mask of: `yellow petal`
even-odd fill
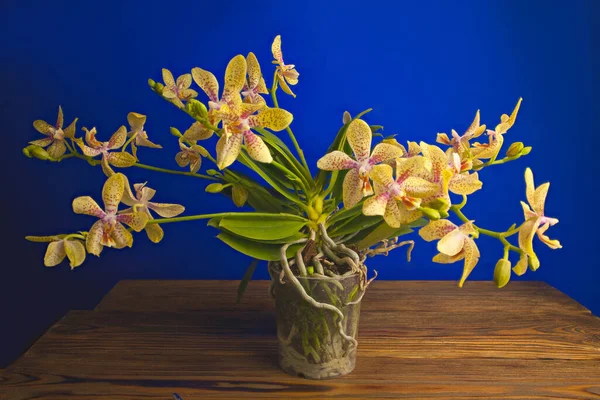
[[[140,131],[142,130],[147,118],[145,115],[138,113],[134,112],[130,112],[127,116],[127,120],[131,128],[131,131],[136,132]]]
[[[185,207],[177,204],[157,203],[152,202],[148,204],[148,208],[154,211],[159,215],[164,218],[169,218],[177,216],[185,211]]]
[[[478,178],[478,173],[477,172],[470,174],[466,173],[460,174],[456,174],[450,179],[448,188],[452,192],[456,194],[463,195],[469,195],[482,188],[482,182]]]
[[[448,137],[446,133],[438,133],[436,138],[436,142],[439,143],[447,145],[451,145],[452,143],[450,139]]]
[[[455,229],[448,233],[438,241],[437,246],[437,250],[441,253],[445,254],[449,256],[453,256],[457,254],[462,250],[465,243],[466,236],[458,229]]]
[[[369,126],[364,120],[356,119],[349,124],[346,133],[348,142],[353,151],[358,162],[362,162],[368,160],[370,155],[371,149],[372,133]]]
[[[68,127],[65,128],[63,132],[64,132],[64,136],[67,138],[74,138],[76,130],[76,124],[78,120],[78,118],[75,118]]]
[[[429,242],[435,240],[443,238],[444,236],[458,228],[455,224],[450,221],[446,219],[438,219],[440,220],[431,221],[426,225],[419,230],[419,234],[424,240]]]
[[[241,55],[236,55],[229,63],[226,69],[224,83],[223,98],[228,101],[236,94],[239,94],[243,88],[246,77],[246,59]]]
[[[385,143],[379,143],[374,148],[370,158],[370,163],[373,165],[383,162],[395,159],[401,157],[404,153],[400,147]]]
[[[146,226],[145,230],[148,237],[153,243],[158,243],[162,240],[164,236],[164,232],[162,228],[161,228],[159,224],[150,224]]]
[[[393,170],[391,166],[386,164],[381,164],[373,167],[372,172],[371,170],[370,177],[378,184],[387,187],[395,182],[394,181],[393,174]]]
[[[425,142],[421,142],[420,146],[422,154],[431,162],[431,169],[432,181],[436,182],[440,182],[442,179],[442,173],[447,167],[447,157],[444,151],[438,147],[433,145],[429,145]]]
[[[186,101],[197,97],[199,93],[192,89],[181,89],[179,92],[179,98]]]
[[[111,167],[108,161],[109,156],[105,153],[102,158],[101,162],[101,166],[103,173],[107,176],[105,177],[109,177],[114,176],[115,172]]]
[[[56,126],[54,126],[58,129],[62,129],[64,122],[64,118],[63,111],[61,106],[59,106],[57,119]]]
[[[526,196],[527,200],[532,207],[535,203],[535,199],[534,196],[535,190],[534,179],[532,171],[530,168],[527,168],[525,172],[526,192]],[[535,212],[535,208],[534,206],[534,210]]]
[[[102,251],[103,247],[101,243],[104,232],[103,231],[103,221],[99,220],[91,227],[86,238],[86,246],[87,252],[94,255],[99,256]]]
[[[410,142],[409,140],[408,145],[408,156],[412,157],[418,155],[422,151],[420,145],[415,142]]]
[[[51,242],[48,246],[45,254],[44,261],[44,265],[47,267],[53,267],[61,263],[64,259],[66,255],[64,243],[64,239],[59,241]]]
[[[74,199],[72,203],[73,212],[77,214],[82,214],[87,215],[94,216],[98,218],[104,218],[106,214],[92,198],[88,196],[82,196]]]
[[[280,64],[283,64],[283,60],[281,48],[281,36],[277,35],[274,40],[271,48],[274,59]]]
[[[524,219],[527,220],[531,218],[537,217],[537,214],[533,212],[525,202],[521,201],[520,203],[521,203],[523,209],[524,215]]]
[[[533,258],[537,258],[533,249],[533,239],[536,232],[539,226],[540,222],[540,217],[534,217],[526,221],[520,228],[518,237],[519,247],[529,256]]]
[[[192,77],[191,74],[184,74],[180,76],[179,76],[176,81],[176,85],[178,89],[182,90],[186,89],[190,87],[192,81]]]
[[[386,192],[368,198],[363,204],[362,213],[367,216],[384,215],[390,195]]]
[[[121,168],[131,167],[137,162],[136,158],[131,154],[127,152],[115,151],[117,152],[111,152],[106,155],[107,160],[110,165]]]
[[[420,198],[424,198],[435,195],[440,189],[439,185],[417,177],[412,176],[405,179],[401,184],[401,188],[410,196]]]
[[[476,114],[472,123],[467,130],[464,135],[464,137],[469,138],[475,136],[478,132],[479,136],[483,131],[480,127],[480,110],[477,110]]]
[[[116,212],[119,204],[124,194],[124,188],[125,180],[123,174],[117,173],[108,178],[103,186],[102,195],[103,200],[105,207],[106,212],[110,214]]]
[[[283,77],[281,73],[280,72],[277,76],[279,85],[283,91],[287,94],[293,96],[295,99],[296,95],[293,92],[288,85],[285,78]]]
[[[257,59],[253,52],[249,52],[246,58],[248,78],[248,87],[251,89],[255,88],[259,85],[261,77],[261,69]]]
[[[251,116],[248,121],[251,127],[265,127],[277,132],[282,130],[289,126],[293,119],[293,115],[287,111],[282,109],[276,108],[268,108],[255,115]]]
[[[459,230],[465,235],[474,235],[478,233],[477,229],[475,227],[472,222],[473,221],[467,221],[459,227]]]
[[[408,209],[405,204],[399,201],[398,206],[400,218],[400,224],[409,224],[417,220],[423,216],[423,213],[417,209]]]
[[[362,192],[363,182],[360,177],[357,169],[350,169],[346,175],[343,182],[343,197],[344,207],[348,209],[351,208],[359,202],[363,197],[363,190]]]
[[[387,202],[384,214],[384,219],[387,224],[391,227],[395,228],[399,228],[402,224],[402,219],[401,212],[398,206],[398,203],[393,199],[391,199]]]
[[[53,131],[54,127],[46,122],[42,120],[37,120],[33,122],[33,124],[34,128],[39,132],[43,134],[49,135]]]
[[[441,253],[439,253],[435,256],[433,257],[432,261],[437,263],[444,264],[449,264],[454,263],[463,259],[464,259],[464,252],[460,252],[460,253],[454,256],[449,256],[445,254]]]
[[[550,183],[548,182],[537,187],[534,192],[533,197],[533,202],[531,205],[534,211],[539,215],[544,215],[544,210],[545,202],[550,185]]]
[[[193,79],[198,86],[204,91],[211,101],[218,102],[219,100],[218,91],[219,93],[219,84],[215,76],[210,72],[197,67],[192,69],[192,75]]]
[[[176,162],[180,167],[184,167],[188,165],[189,165],[190,161],[188,153],[184,151],[180,151],[182,152],[177,153],[175,157]]]
[[[200,140],[204,140],[209,138],[213,135],[213,131],[203,125],[199,122],[194,122],[185,132],[183,136],[188,140],[194,140],[192,141]]]
[[[110,235],[116,249],[120,249],[126,247],[131,247],[133,242],[133,236],[121,223],[117,222],[114,227],[110,233]]]
[[[273,159],[270,152],[268,148],[264,142],[261,138],[250,131],[246,131],[243,133],[244,137],[244,141],[247,150],[250,157],[257,161],[264,163],[271,163]]]
[[[537,234],[539,239],[545,244],[552,249],[557,249],[562,248],[562,246],[559,241],[554,239],[554,240],[549,238],[549,237],[544,234],[549,227],[550,225],[549,223],[545,223],[537,229]]]
[[[217,165],[219,169],[223,169],[228,167],[236,160],[241,148],[242,140],[242,134],[233,134],[228,136],[224,134],[218,141],[216,146],[217,158]]]
[[[28,143],[37,146],[43,147],[47,147],[48,146],[54,142],[54,139],[51,137],[47,137],[47,138],[31,141]]]
[[[255,89],[257,93],[268,94],[269,94],[269,92],[266,86],[266,85],[265,81],[263,77],[261,77],[257,86]],[[262,97],[259,96],[262,101],[264,102],[264,98],[263,100]]]
[[[125,126],[122,126],[113,134],[108,143],[108,148],[109,150],[113,150],[119,148],[124,145],[127,139],[127,130]]]
[[[353,168],[357,166],[357,162],[345,153],[337,150],[327,154],[317,161],[317,165],[319,169],[328,171],[343,170]]]
[[[118,214],[116,218],[118,222],[123,223],[129,226],[134,230],[138,232],[145,228],[149,218],[147,212],[132,212],[134,213]]]
[[[64,243],[66,254],[70,262],[71,270],[81,265],[85,261],[86,255],[86,251],[84,246],[82,242],[78,240],[65,240]]]
[[[519,260],[516,265],[512,268],[513,272],[519,276],[522,276],[527,271],[528,267],[528,257],[524,254]]]
[[[472,238],[467,237],[464,241],[464,245],[463,250],[465,259],[464,263],[463,272],[459,283],[459,287],[462,287],[464,283],[470,274],[477,264],[480,257],[480,253],[478,248],[476,244]]]
[[[54,140],[52,143],[46,150],[50,157],[57,159],[61,157],[66,151],[66,147],[64,143],[64,140]]]
[[[167,69],[163,68],[162,71],[162,73],[163,81],[166,87],[171,87],[175,86],[175,81],[173,76],[171,72]]]

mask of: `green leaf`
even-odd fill
[[[236,303],[239,304],[244,293],[250,280],[251,280],[257,265],[258,265],[259,260],[255,259],[250,263],[238,287]]]
[[[222,232],[216,237],[237,251],[256,259],[268,261],[280,261],[280,252],[281,246],[276,244],[267,244],[245,239],[235,235],[230,234],[226,232]],[[287,251],[286,255],[288,258],[293,256],[298,249],[301,248],[302,244],[297,244],[299,245],[290,246]]]
[[[331,229],[329,232],[331,236],[339,236],[359,232],[365,229],[378,223],[382,220],[382,216],[367,216],[361,215],[352,219],[348,219],[345,223],[341,225],[336,229]]]
[[[305,226],[308,221],[303,218],[290,215],[288,216],[276,214],[262,214],[254,217],[250,215],[222,217],[218,226],[245,238],[261,240],[274,240],[286,238],[297,233]]]

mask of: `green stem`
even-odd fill
[[[290,138],[291,139],[303,165],[310,174],[310,168],[309,168],[305,158],[304,153],[296,139],[294,134],[289,125],[286,130]],[[274,74],[272,87],[270,91],[271,95],[275,108],[280,108],[278,104],[276,93],[278,85],[277,84],[277,69]]]

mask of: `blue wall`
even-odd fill
[[[213,238],[216,232],[201,222],[167,226],[164,242],[153,246],[143,235],[137,235],[133,250],[106,251],[100,259],[91,256],[81,268],[71,272],[66,264],[50,270],[41,265],[45,246],[24,242],[23,236],[88,229],[93,219],[71,214],[71,199],[82,194],[100,198],[103,172],[75,159],[57,165],[24,158],[20,151],[27,141],[41,137],[30,127],[34,119],[54,120],[59,103],[64,107],[67,121],[77,115],[81,126],[98,126],[100,139],[106,139],[123,123],[129,110],[147,114],[150,137],[164,146],[163,151],[141,149],[142,162],[175,169],[176,142],[168,131],[170,125],[184,130],[191,121],[148,90],[146,78],[159,78],[161,66],[180,74],[198,65],[221,76],[229,59],[239,53],[255,52],[265,71],[270,71],[270,44],[275,34],[282,34],[285,59],[296,64],[301,75],[296,100],[286,97],[280,103],[295,114],[294,128],[312,165],[322,155],[339,126],[344,109],[355,113],[373,106],[368,122],[384,125],[386,134],[398,133],[401,140],[435,140],[436,131],[464,130],[479,107],[485,123],[494,127],[501,113],[510,112],[519,96],[525,98],[518,121],[506,138],[533,146],[533,152],[523,160],[483,171],[484,189],[473,196],[465,212],[482,226],[500,230],[523,218],[519,201],[524,199],[523,170],[531,165],[538,183],[552,181],[546,212],[562,221],[549,234],[561,240],[565,248],[554,252],[537,244],[542,268],[524,279],[545,280],[600,314],[597,224],[594,220],[596,198],[599,100],[598,24],[598,1],[468,1],[388,2],[316,2],[234,1],[171,1],[33,2],[7,1],[1,7],[0,43],[2,88],[0,99],[2,138],[2,243],[0,367],[19,355],[33,339],[69,309],[92,307],[117,280],[137,278],[240,279],[249,261]],[[204,194],[202,182],[186,177],[164,176],[142,170],[127,170],[129,177],[158,189],[157,200],[185,204],[189,213],[228,210],[232,205],[219,196]],[[430,262],[435,245],[419,241],[410,265],[400,253],[371,262],[383,279],[458,279],[462,265],[437,265]],[[501,249],[493,239],[479,241],[483,256],[471,279],[490,279]],[[267,278],[264,267],[255,275]]]

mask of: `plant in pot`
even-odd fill
[[[325,155],[317,161],[318,172],[313,174],[290,126],[293,115],[278,106],[278,90],[295,97],[290,87],[297,84],[299,75],[294,65],[284,63],[279,35],[272,45],[275,67],[271,86],[268,90],[255,54],[237,55],[227,64],[221,92],[218,79],[210,72],[197,67],[175,79],[169,70],[162,69],[163,84],[148,80],[153,91],[191,117],[193,121],[183,134],[176,128],[170,128],[180,147],[174,161],[184,170],[175,170],[139,163],[139,147],[161,148],[150,139],[145,129],[146,116],[133,112],[127,116],[129,128],[122,126],[105,142],[98,140],[96,128],[86,129],[83,138],[76,135],[77,118],[65,128],[62,108],[54,125],[38,120],[32,125],[46,137],[31,142],[23,151],[26,156],[54,162],[77,158],[102,169],[107,177],[102,193],[103,207],[90,197],[77,197],[72,204],[73,212],[98,218],[87,231],[26,238],[32,241],[49,242],[43,263],[51,268],[67,258],[72,269],[82,264],[88,253],[99,256],[105,247],[119,249],[133,246],[133,232],[145,231],[151,242],[159,243],[164,235],[163,224],[205,219],[210,226],[219,230],[218,239],[254,259],[239,287],[241,296],[259,260],[267,260],[271,281],[271,293],[276,301],[280,365],[286,373],[318,379],[344,375],[354,370],[360,305],[368,286],[377,275],[368,272],[365,260],[405,246],[409,260],[414,241],[399,239],[416,230],[425,241],[437,241],[438,254],[432,260],[437,263],[464,262],[460,287],[480,260],[476,241],[483,235],[497,240],[503,252],[492,274],[498,287],[506,286],[513,272],[519,276],[540,266],[532,245],[535,236],[552,249],[561,248],[559,241],[549,239],[544,232],[559,220],[546,216],[543,208],[549,183],[535,187],[531,170],[525,170],[527,204],[523,201],[524,221],[500,232],[481,228],[463,213],[469,195],[483,188],[478,171],[521,158],[532,150],[519,141],[509,146],[504,157],[500,157],[506,133],[516,121],[521,99],[510,115],[504,114],[492,131],[481,125],[479,110],[465,133],[438,134],[436,141],[446,149],[431,144],[410,142],[405,147],[392,136],[383,138],[381,126],[370,125],[363,119],[370,109],[353,116],[344,112],[342,125]],[[238,208],[246,206],[253,210],[182,216],[183,205],[154,202],[155,190],[140,182],[131,186],[127,177],[113,168],[141,168],[156,172],[177,174],[207,181],[206,192],[228,196]],[[293,146],[293,150],[275,133],[285,130]],[[207,95],[206,103],[200,102],[192,81]],[[199,172],[205,158],[218,168]],[[216,150],[214,154],[202,144],[216,138]],[[518,260],[513,268],[509,256],[514,253]],[[243,165],[250,175],[231,167]],[[382,139],[373,147],[373,137]]]

